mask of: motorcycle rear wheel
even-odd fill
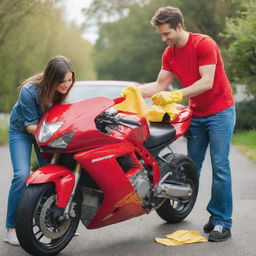
[[[173,158],[170,154],[170,165],[171,165],[170,169],[175,175],[175,180],[184,184],[190,185],[192,189],[192,194],[189,199],[185,200],[179,199],[181,200],[166,199],[160,207],[156,209],[157,214],[164,220],[169,223],[177,223],[181,221],[187,217],[193,208],[197,197],[198,189],[198,177],[196,169],[192,160],[185,155],[181,154],[175,154]]]
[[[19,205],[16,220],[16,231],[18,239],[22,248],[32,255],[45,256],[50,256],[55,255],[65,248],[73,237],[78,227],[81,212],[80,207],[79,197],[75,196],[74,202],[72,205],[72,210],[74,217],[70,217],[69,219],[59,220],[53,217],[53,209],[56,208],[56,195],[54,183],[30,185],[26,188]]]

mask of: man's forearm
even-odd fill
[[[212,84],[211,80],[205,79],[203,78],[197,81],[193,84],[192,85],[182,89],[179,90],[182,91],[183,95],[184,98],[188,98],[197,96],[206,91],[211,89],[212,88]]]
[[[141,92],[143,97],[148,98],[161,91],[165,89],[164,87],[159,84],[155,81],[156,82],[147,83],[140,86],[139,87],[139,88]]]

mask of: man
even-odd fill
[[[199,176],[208,144],[210,149],[213,176],[212,181],[211,198],[207,207],[210,217],[208,222],[204,227],[204,231],[209,234],[209,241],[223,241],[231,237],[232,213],[232,191],[230,167],[228,158],[230,149],[230,144],[235,122],[235,109],[231,86],[225,73],[223,63],[219,49],[215,42],[209,37],[205,35],[190,33],[184,30],[184,23],[182,13],[178,8],[169,6],[158,9],[151,21],[162,39],[168,46],[164,52],[162,58],[162,66],[157,78],[156,82],[145,84],[139,87],[144,97],[152,97],[153,103],[162,105],[173,102],[180,102],[185,98],[189,98],[189,103],[193,116],[192,121],[187,138],[187,143],[188,155],[195,163]],[[182,85],[182,89],[170,92],[165,91],[172,82],[175,75]]]

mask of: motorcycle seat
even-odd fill
[[[176,134],[176,131],[174,127],[169,123],[164,123],[154,122],[150,122],[149,125],[150,135],[144,143],[143,143],[146,148],[152,148],[167,142],[171,142],[174,138]]]

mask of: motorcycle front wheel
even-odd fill
[[[77,194],[72,202],[71,211],[71,217],[68,219],[61,219],[56,217],[56,195],[54,183],[43,184],[30,185],[26,188],[19,205],[16,220],[16,231],[18,239],[22,248],[32,255],[45,256],[50,256],[55,255],[66,247],[74,235],[77,229],[79,223],[81,211],[80,208],[79,196]]]
[[[175,154],[174,157],[170,155],[168,160],[170,161],[169,164],[170,171],[174,174],[176,183],[178,182],[189,185],[192,189],[192,193],[189,199],[166,199],[160,207],[156,209],[157,214],[164,220],[169,223],[177,223],[181,221],[187,217],[193,208],[197,197],[198,189],[198,177],[196,169],[194,164],[190,158],[185,155],[181,154]]]

